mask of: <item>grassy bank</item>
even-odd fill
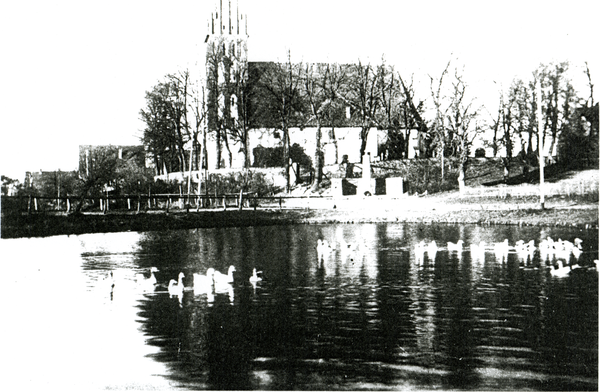
[[[247,209],[242,211],[209,209],[196,212],[173,209],[169,212],[153,210],[139,213],[124,211],[112,211],[106,214],[98,213],[87,213],[75,215],[55,212],[3,214],[1,221],[1,238],[36,237],[69,234],[129,231],[146,231],[216,227],[251,226],[293,224],[353,223],[368,222],[463,223],[474,224],[573,227],[598,230],[598,170],[583,171],[558,175],[547,186],[548,191],[543,210],[540,205],[537,185],[528,183],[516,185],[501,185],[494,187],[469,187],[467,196],[452,191],[423,196],[415,195],[393,198],[385,196],[353,196],[336,198],[332,197],[313,199],[301,198],[284,200],[284,209],[277,208]],[[306,196],[311,187],[295,188],[292,194],[296,196]],[[319,195],[327,195],[330,189],[320,189]]]
[[[210,210],[194,212],[175,211],[177,212],[120,213],[71,215],[61,214],[44,214],[24,215],[16,219],[2,221],[2,238],[30,237],[39,237],[66,234],[130,231],[147,231],[217,227],[235,227],[270,225],[385,222],[465,223],[500,225],[527,225],[576,227],[584,229],[598,229],[598,204],[577,204],[551,203],[543,210],[533,203],[498,202],[483,204],[436,204],[426,198],[420,198],[412,203],[408,200],[397,199],[388,203],[378,202],[374,198],[369,200],[350,200],[339,202],[334,207],[319,209],[288,209],[242,210]]]

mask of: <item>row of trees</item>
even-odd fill
[[[218,167],[224,164],[223,152],[227,153],[230,167],[235,148],[244,155],[245,167],[250,167],[249,132],[259,130],[280,133],[284,164],[290,161],[290,127],[315,127],[315,151],[311,153],[315,188],[322,182],[323,152],[323,128],[329,129],[330,139],[335,143],[335,128],[351,126],[360,128],[360,157],[364,155],[369,132],[375,128],[387,131],[387,140],[380,144],[378,154],[383,159],[400,159],[408,157],[408,141],[412,132],[418,132],[418,157],[439,157],[443,169],[445,158],[451,157],[458,161],[460,184],[475,139],[485,133],[492,138],[485,141],[496,157],[501,154],[509,158],[519,156],[533,165],[537,152],[536,86],[541,86],[543,138],[550,140],[550,152],[557,145],[561,157],[577,142],[578,155],[597,160],[598,118],[593,99],[593,86],[588,68],[587,73],[590,90],[589,99],[579,98],[567,75],[568,63],[542,65],[533,72],[530,80],[514,80],[507,92],[502,91],[496,117],[486,116],[484,108],[475,103],[461,70],[449,62],[438,78],[430,76],[430,91],[420,96],[428,99],[417,99],[411,78],[406,79],[383,59],[379,65],[363,64],[305,64],[292,62],[291,57],[281,63],[248,63],[232,48],[217,41],[207,55],[207,79],[193,82],[188,70],[167,77],[146,94],[147,107],[140,112],[146,125],[143,140],[158,167],[162,172],[194,170],[207,164],[207,138],[217,141],[215,154]],[[289,164],[285,164],[286,174],[289,190]]]
[[[378,66],[360,63],[350,65],[293,63],[289,57],[284,63],[245,63],[221,47],[221,52],[207,59],[214,61],[206,80],[195,80],[187,70],[166,77],[146,93],[147,106],[140,112],[145,124],[143,139],[145,149],[161,172],[196,170],[207,165],[207,139],[217,140],[216,162],[228,159],[230,166],[236,145],[244,155],[245,167],[250,167],[250,155],[254,152],[256,164],[263,165],[273,162],[286,167],[289,188],[289,160],[305,165],[313,164],[314,186],[318,187],[322,179],[323,155],[323,127],[329,130],[329,140],[335,141],[335,129],[348,126],[360,127],[360,155],[364,154],[368,133],[375,128],[387,130],[387,141],[380,146],[381,159],[401,159],[408,156],[408,139],[417,131],[419,157],[439,158],[443,181],[445,167],[458,167],[459,186],[464,184],[464,174],[475,138],[485,133],[490,138],[485,141],[495,155],[510,158],[517,157],[529,165],[537,165],[539,137],[549,143],[546,149],[552,152],[557,147],[559,161],[569,165],[585,166],[598,165],[598,103],[594,101],[592,77],[586,66],[589,96],[579,97],[568,76],[569,63],[541,64],[527,80],[515,79],[506,91],[501,91],[498,107],[493,116],[485,116],[486,110],[469,97],[469,88],[461,71],[449,62],[438,77],[430,77],[429,91],[421,94],[429,99],[417,100],[413,84],[383,60]],[[144,193],[154,180],[138,154],[117,159],[119,149],[115,146],[95,147],[90,156],[81,155],[79,172],[64,172],[41,181],[39,185],[42,196],[78,195],[82,198],[107,192]],[[311,152],[311,163],[298,145],[290,145],[289,129],[293,127],[315,127],[315,151]],[[249,150],[248,136],[251,130],[280,133],[281,146],[273,151]],[[3,177],[3,193],[9,193],[8,186],[16,181]],[[537,94],[541,94],[542,116],[537,119]],[[446,158],[452,158],[453,165],[444,165]]]
[[[80,150],[78,171],[61,171],[34,173],[29,172],[24,184],[4,176],[2,194],[8,194],[8,185],[12,185],[14,194],[22,196],[26,195],[61,198],[70,196],[75,198],[74,212],[80,211],[86,198],[106,195],[135,194],[145,194],[152,186],[154,193],[172,191],[168,189],[160,189],[160,185],[154,183],[152,170],[145,167],[143,148],[136,146],[125,148],[111,145],[107,146],[82,146]]]
[[[496,118],[491,123],[492,139],[486,143],[492,148],[495,157],[503,147],[507,157],[514,157],[515,153],[534,164],[539,153],[536,149],[539,137],[550,143],[547,149],[552,153],[557,146],[559,159],[565,162],[578,163],[597,160],[598,154],[598,104],[594,103],[592,78],[586,63],[586,73],[590,95],[586,98],[579,97],[567,75],[570,63],[564,62],[556,64],[541,65],[533,72],[530,80],[515,79],[506,92],[501,92]],[[539,135],[536,114],[537,106],[536,87],[541,94],[542,109],[542,135]]]
[[[412,129],[423,129],[427,127],[423,119],[423,102],[414,103],[412,83],[406,83],[394,69],[383,62],[378,66],[359,63],[354,65],[292,63],[291,58],[282,63],[245,63],[233,53],[227,53],[225,45],[214,45],[213,55],[207,56],[208,69],[206,79],[193,85],[187,70],[175,75],[169,75],[146,93],[147,107],[140,112],[145,125],[143,141],[152,155],[159,172],[194,170],[200,167],[198,157],[202,155],[205,166],[207,157],[206,144],[207,137],[216,141],[216,166],[224,165],[223,152],[227,151],[231,166],[234,145],[244,156],[245,167],[250,167],[249,131],[265,129],[280,133],[285,163],[290,161],[289,129],[293,127],[317,127],[315,149],[312,153],[316,187],[322,179],[323,154],[322,149],[322,128],[329,127],[330,139],[335,142],[335,128],[346,126],[359,126],[361,130],[360,156],[364,154],[369,131],[374,127],[388,130],[388,141],[382,146],[381,155],[386,158],[396,159],[408,156],[408,145],[406,141]],[[426,145],[422,155],[432,156]],[[285,165],[288,179],[290,165]],[[197,139],[201,133],[203,138],[202,143]]]

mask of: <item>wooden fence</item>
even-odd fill
[[[72,212],[78,203],[82,202],[82,211],[89,212],[102,212],[106,213],[112,210],[127,211],[171,210],[197,210],[210,208],[217,209],[270,208],[299,208],[299,203],[289,203],[290,200],[298,201],[312,199],[331,200],[330,196],[260,196],[244,193],[245,194],[201,195],[161,194],[151,195],[136,195],[89,197],[83,199],[76,197],[9,196],[3,196],[3,210],[8,209],[30,213],[46,211],[57,211]]]

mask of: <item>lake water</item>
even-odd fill
[[[4,359],[2,383],[4,390],[56,389],[63,390],[117,389],[313,389],[324,390],[357,389],[598,390],[598,273],[592,268],[580,268],[562,279],[551,275],[538,251],[530,258],[510,251],[507,258],[497,258],[492,248],[477,256],[468,251],[470,243],[531,240],[537,245],[542,238],[583,239],[583,250],[578,265],[588,267],[598,258],[598,231],[487,226],[389,224],[311,225],[186,230],[140,233],[135,232],[0,240],[3,316],[0,339]],[[185,290],[181,296],[171,296],[165,287],[183,271],[183,284],[191,287],[194,273],[205,273],[209,267],[225,273],[231,264],[236,268],[234,284],[212,293]],[[318,238],[334,243],[347,242],[354,250],[320,258],[316,248]],[[136,273],[148,273],[152,265],[160,270],[155,275],[161,286],[155,291],[136,281]],[[435,240],[440,248],[434,257],[421,256],[413,249],[420,240]],[[449,251],[445,242],[463,239],[465,246],[462,252]],[[264,280],[250,284],[253,267]]]

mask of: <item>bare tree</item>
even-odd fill
[[[449,61],[437,82],[437,87],[434,87],[434,78],[430,76],[430,88],[435,110],[435,118],[431,130],[433,134],[432,143],[435,147],[440,160],[441,170],[441,180],[443,183],[444,175],[444,158],[446,146],[446,127],[445,123],[449,106],[444,105],[444,97],[441,95],[444,78],[448,72],[450,65]]]
[[[302,117],[302,102],[300,94],[300,81],[299,74],[300,64],[292,64],[291,60],[291,56],[288,52],[288,60],[284,63],[272,63],[267,67],[262,75],[262,79],[260,83],[260,88],[267,93],[263,96],[266,100],[265,105],[264,115],[271,118],[265,118],[265,123],[276,123],[278,128],[282,131],[283,154],[286,182],[286,192],[290,192],[290,143],[289,130],[297,121],[298,117]]]
[[[302,81],[303,93],[310,109],[311,115],[307,122],[310,123],[314,121],[316,125],[315,144],[315,149],[313,159],[313,166],[315,173],[313,180],[313,189],[317,190],[322,180],[323,170],[323,153],[321,144],[322,134],[322,126],[324,119],[324,113],[327,107],[330,103],[327,97],[327,82],[329,71],[329,65],[311,64],[306,64],[302,71],[301,77]]]
[[[346,105],[342,94],[344,87],[348,82],[347,71],[347,67],[336,64],[330,64],[328,68],[325,91],[326,97],[328,104],[323,112],[323,119],[326,126],[331,127],[329,137],[334,145],[335,151],[335,163],[337,164],[339,155],[337,139],[335,133],[335,128],[344,124],[349,118],[345,119],[345,109],[350,107]]]
[[[459,174],[458,176],[459,188],[462,192],[465,186],[465,172],[470,150],[476,137],[483,131],[477,121],[479,114],[479,109],[473,108],[473,100],[469,101],[466,97],[466,92],[467,86],[462,75],[455,71],[454,80],[452,84],[452,93],[447,122],[449,131],[449,137],[452,148],[452,155],[458,159],[459,167]]]
[[[244,168],[249,168],[251,163],[250,156],[249,134],[252,129],[255,128],[252,102],[255,91],[254,87],[259,81],[257,75],[250,74],[247,63],[244,58],[236,57],[234,62],[235,66],[230,70],[231,90],[231,122],[229,132],[230,136],[234,143],[240,144],[240,150],[244,156]]]
[[[406,131],[404,139],[405,139],[405,149],[404,156],[409,157],[409,144],[411,132],[411,129],[417,129],[419,135],[423,135],[418,139],[422,140],[419,146],[419,155],[423,157],[428,157],[431,155],[429,146],[430,140],[428,137],[428,126],[422,117],[423,101],[422,101],[417,105],[414,104],[414,95],[413,82],[411,77],[411,82],[408,86],[398,72],[398,78],[403,92],[402,113],[403,121]]]
[[[164,81],[157,84],[150,92],[146,92],[147,107],[139,112],[146,125],[142,139],[149,152],[153,157],[159,173],[162,167],[162,173],[185,170],[185,159],[184,146],[187,141],[188,130],[186,103],[187,96],[179,79],[172,75],[167,75]]]
[[[350,66],[349,82],[347,85],[347,91],[341,95],[345,102],[349,104],[354,111],[361,128],[360,136],[361,142],[360,150],[361,162],[366,149],[367,140],[369,132],[372,127],[377,125],[376,117],[380,106],[380,98],[381,90],[377,87],[380,80],[376,72],[370,64],[364,65],[360,60],[358,64]]]
[[[380,90],[380,108],[377,121],[380,128],[387,130],[386,140],[385,144],[378,145],[378,155],[383,159],[402,159],[405,149],[405,140],[404,136],[400,131],[402,124],[402,106],[403,98],[399,83],[399,74],[395,73],[393,67],[386,66],[383,60],[378,69],[377,75],[380,79],[378,86]],[[407,125],[404,125],[405,130]]]
[[[594,104],[593,89],[594,85],[592,82],[591,76],[588,64],[589,63],[585,62],[586,68],[586,69],[585,73],[588,79],[588,85],[590,89],[590,94],[589,98],[586,102],[586,105],[593,108]]]

